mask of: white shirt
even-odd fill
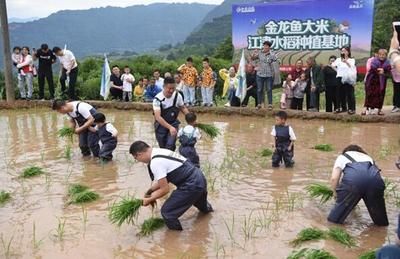
[[[169,173],[173,171],[179,167],[183,165],[182,164],[181,162],[168,159],[164,158],[152,158],[156,155],[162,155],[171,157],[179,159],[186,162],[186,158],[180,155],[179,153],[171,151],[172,150],[157,148],[153,148],[152,150],[151,157],[150,168],[154,176],[154,180],[158,181],[159,180],[166,177]]]
[[[287,126],[289,127],[289,131],[290,139],[291,141],[295,141],[296,139],[295,133],[294,132],[291,126]],[[274,136],[275,138],[276,134],[275,126],[272,127],[271,136]]]
[[[182,91],[183,89],[183,84],[184,86],[182,79],[179,84],[176,84],[176,88],[178,91]]]
[[[170,98],[166,98],[162,90],[161,92],[157,94],[153,101],[153,110],[161,110],[160,103],[159,99],[160,100],[162,101],[163,109],[166,109],[173,106],[173,103],[176,95],[178,95],[177,98],[176,103],[176,107],[180,107],[184,106],[184,104],[182,96],[176,91],[174,92]]]
[[[21,55],[19,62],[21,62],[17,64],[17,68],[21,68],[27,66],[32,67],[33,63],[33,59],[31,55],[27,54],[29,55],[23,56]]]
[[[79,101],[74,101],[70,103],[72,103],[74,108],[73,111],[74,112],[70,112],[67,114],[74,118],[78,117],[77,116],[76,112],[77,110],[77,104],[80,103],[78,112],[86,119],[88,119],[91,115],[90,110],[94,107],[87,103]]]
[[[68,70],[69,69],[73,69],[77,67],[77,63],[74,55],[71,51],[67,50],[63,50],[63,56],[60,56],[58,57],[64,69]],[[74,64],[72,68],[71,67],[74,62]]]
[[[199,129],[194,127],[191,125],[187,125],[183,128],[180,128],[178,132],[178,137],[185,135],[190,138],[193,137],[197,139],[198,141],[201,137],[201,134]]]
[[[161,89],[163,89],[164,83],[164,78],[160,77],[159,78],[158,80],[155,80],[155,85],[156,85]]]
[[[347,60],[351,67],[349,67],[344,61],[343,63],[341,58],[337,58],[331,65],[337,68],[337,77],[343,77],[343,76],[348,74],[348,70],[350,69],[354,69],[355,65],[355,59],[351,58],[350,58]]]
[[[374,163],[373,159],[369,156],[363,153],[362,153],[355,151],[349,151],[345,153],[347,154],[353,158],[356,162],[369,162]],[[338,156],[336,160],[333,168],[339,168],[342,170],[345,168],[348,163],[351,163],[351,161],[343,155],[342,154]]]
[[[110,123],[108,123],[110,122],[106,123],[105,127],[106,131],[107,131],[113,135],[111,136],[114,136],[115,137],[118,133],[117,129]],[[98,130],[98,126],[96,124],[95,129]]]
[[[121,80],[123,81],[123,91],[128,92],[132,92],[132,85],[135,81],[135,77],[131,74],[125,74],[125,73],[121,76]],[[132,82],[129,82],[130,81]]]

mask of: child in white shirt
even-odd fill
[[[282,88],[283,86],[283,91],[280,102],[281,109],[291,108],[291,105],[293,97],[293,91],[295,84],[295,83],[292,79],[292,75],[290,74],[289,73],[286,79],[283,83]]]
[[[197,167],[200,167],[199,156],[194,146],[201,137],[200,130],[196,127],[195,128],[197,116],[193,113],[189,113],[185,115],[185,119],[188,125],[187,124],[184,128],[180,128],[178,132],[178,137],[181,144],[179,148],[179,153],[183,156],[187,158],[191,163]]]
[[[125,66],[124,69],[124,74],[121,76],[121,80],[123,81],[123,100],[125,101],[128,99],[130,103],[132,100],[132,85],[134,84],[135,80],[134,76],[130,73],[130,68],[127,66]]]

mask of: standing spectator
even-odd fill
[[[382,111],[385,94],[387,79],[391,70],[391,66],[387,58],[387,51],[384,49],[379,49],[378,54],[378,58],[374,58],[371,63],[370,69],[367,75],[365,85],[365,98],[364,109],[361,115],[367,115],[367,109],[378,109],[378,115],[384,115]]]
[[[191,106],[195,104],[196,103],[195,96],[195,92],[196,82],[198,75],[197,69],[193,67],[193,59],[190,57],[188,57],[185,64],[183,64],[177,69],[182,75],[182,79],[184,83],[184,87],[183,88],[184,94],[185,104]]]
[[[123,82],[121,79],[120,69],[118,65],[114,65],[113,67],[112,65],[112,73],[110,76],[110,93],[113,99],[115,99],[121,101],[123,98]]]
[[[264,89],[266,89],[268,98],[268,109],[272,110],[272,89],[274,82],[274,77],[275,73],[274,68],[275,67],[274,63],[278,62],[277,56],[273,53],[271,49],[272,43],[268,41],[263,42],[263,48],[261,52],[255,51],[251,56],[252,60],[256,60],[257,66],[256,65],[257,77],[257,83],[258,103],[257,107],[258,109],[265,105],[264,99],[265,97]]]
[[[135,101],[141,101],[143,97],[144,91],[145,91],[144,78],[140,78],[138,82],[138,86],[137,84],[134,89],[134,94],[133,92],[135,99]],[[146,80],[147,82],[147,79]]]
[[[227,93],[228,95],[228,101],[225,105],[226,107],[235,106],[240,106],[240,100],[235,94],[237,87],[238,89],[239,82],[237,77],[236,76],[236,72],[234,67],[230,67],[229,71],[225,69],[220,69],[219,74],[222,80],[224,80],[223,94],[223,98]]]
[[[17,67],[18,63],[20,63],[22,58],[21,49],[19,46],[15,46],[13,49],[13,52],[11,56],[12,60],[14,66]],[[17,69],[18,79],[20,78],[21,71],[22,71],[21,69]]]
[[[181,75],[180,73],[176,73],[174,76],[174,78],[176,85],[176,90],[179,92],[183,93],[183,88],[184,84],[182,80]]]
[[[153,73],[153,76],[155,80],[155,84],[157,85],[159,89],[162,89],[164,85],[164,78],[160,77],[160,71],[159,69],[155,69]]]
[[[326,103],[325,104],[325,111],[327,112],[331,112],[338,109],[336,99],[336,94],[337,82],[338,84],[336,77],[337,75],[336,68],[332,66],[332,65],[338,57],[334,56],[330,56],[329,61],[329,65],[325,66],[322,71],[324,80],[325,90]],[[332,109],[333,106],[333,111]]]
[[[371,67],[371,62],[372,64],[373,59],[378,57],[378,50],[380,49],[376,50],[375,50],[372,57],[369,58],[366,63],[366,73],[364,79],[364,84],[366,81],[366,79]]]
[[[283,91],[281,98],[281,109],[291,108],[291,104],[293,99],[295,83],[292,79],[292,75],[290,74],[288,74],[286,80],[282,83]]]
[[[123,101],[127,101],[127,98],[130,103],[132,100],[132,84],[134,84],[135,80],[134,76],[130,73],[130,68],[127,66],[125,66],[124,69],[124,73],[121,77],[121,79],[123,82]]]
[[[391,42],[389,55],[388,55],[391,62],[393,66],[392,72],[393,86],[393,106],[392,113],[400,111],[400,54],[399,43],[397,35],[397,32],[393,26],[393,36]]]
[[[252,97],[254,98],[255,102],[255,103],[256,108],[258,104],[257,96],[257,92],[256,75],[256,71],[254,70],[254,66],[250,64],[247,64],[246,67],[246,78],[247,90],[246,95],[242,103],[242,107],[246,107],[248,104],[249,98]]]
[[[306,71],[307,78],[309,79],[308,82],[306,90],[306,100],[307,110],[315,112],[319,111],[320,99],[320,92],[322,91],[323,87],[323,78],[321,66],[317,65],[315,59],[315,57],[308,57],[307,61],[307,67],[308,67]]]
[[[213,71],[209,64],[209,59],[204,57],[203,62],[203,70],[200,75],[201,89],[202,96],[203,106],[212,106],[213,104],[213,94],[214,88],[216,81],[214,80]]]
[[[69,99],[74,100],[76,99],[75,89],[75,85],[77,80],[78,74],[78,65],[75,58],[74,54],[69,50],[63,49],[65,50],[62,50],[58,47],[57,46],[53,48],[53,53],[59,58],[62,68],[60,80],[61,88],[62,93],[65,94],[66,88],[66,83],[67,77],[69,77],[68,94]]]
[[[54,86],[53,79],[52,66],[56,61],[56,57],[50,49],[49,49],[47,44],[42,44],[40,49],[35,52],[35,50],[34,49],[33,56],[33,60],[34,60],[38,59],[39,61],[38,73],[39,95],[39,99],[44,99],[44,88],[45,80],[46,78],[48,84],[50,96],[50,99],[54,99]]]
[[[303,104],[305,92],[305,90],[307,86],[307,81],[306,74],[304,71],[300,76],[300,78],[297,78],[295,81],[293,97],[291,107],[291,109],[300,110],[304,109],[303,108]]]
[[[340,112],[338,109],[341,107],[341,112],[347,112],[350,114],[355,114],[355,103],[354,86],[356,83],[357,76],[357,72],[355,64],[355,59],[351,58],[351,52],[350,47],[343,47],[341,50],[341,57],[336,59],[332,66],[337,68],[338,87],[336,93],[337,108],[335,112]]]
[[[298,77],[299,79],[301,75],[304,71],[303,66],[303,61],[300,59],[296,61],[296,63],[295,67],[293,71],[291,71],[292,80],[295,81]]]
[[[153,102],[154,99],[157,94],[162,91],[162,89],[158,87],[155,83],[155,79],[153,76],[150,80],[150,84],[147,86],[144,94],[144,98],[145,102]]]
[[[22,48],[22,55],[20,61],[21,62],[17,64],[17,68],[21,70],[20,75],[18,78],[18,85],[21,99],[25,99],[29,100],[32,98],[33,88],[33,60],[29,49],[30,48],[26,46]],[[26,94],[25,83],[27,86],[27,90],[28,92]]]

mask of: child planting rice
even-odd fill
[[[272,156],[272,167],[278,167],[283,160],[286,167],[293,167],[294,163],[293,159],[294,151],[294,142],[296,139],[296,137],[292,128],[292,127],[286,124],[287,117],[287,113],[283,111],[278,111],[275,116],[276,125],[272,129],[271,135],[273,138],[273,142],[272,146],[275,150]]]
[[[99,157],[102,161],[106,162],[112,160],[113,157],[112,153],[115,149],[117,145],[117,138],[118,132],[114,126],[110,122],[106,122],[106,116],[102,113],[96,113],[94,116],[94,122],[97,127],[91,127],[88,129],[92,132],[97,133],[102,145],[99,152]]]
[[[196,150],[195,145],[201,136],[199,129],[195,127],[197,116],[193,113],[189,113],[185,115],[185,119],[188,125],[180,129],[178,133],[178,137],[181,144],[179,148],[179,153],[183,156],[187,158],[191,163],[197,167],[201,167],[200,166],[199,156]]]

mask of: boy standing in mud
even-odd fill
[[[292,128],[292,127],[286,124],[287,117],[287,113],[283,111],[280,111],[275,114],[276,125],[274,125],[271,132],[271,136],[273,137],[272,147],[275,148],[272,158],[272,167],[279,167],[283,159],[284,163],[286,167],[293,167],[294,163],[293,159],[294,153],[294,142],[296,139],[296,137]]]
[[[200,169],[200,165],[199,156],[196,150],[195,146],[198,140],[201,138],[201,134],[199,130],[196,126],[197,117],[194,113],[190,112],[185,115],[185,119],[187,123],[187,125],[178,131],[178,137],[181,144],[179,148],[179,153],[190,161],[194,165]]]

